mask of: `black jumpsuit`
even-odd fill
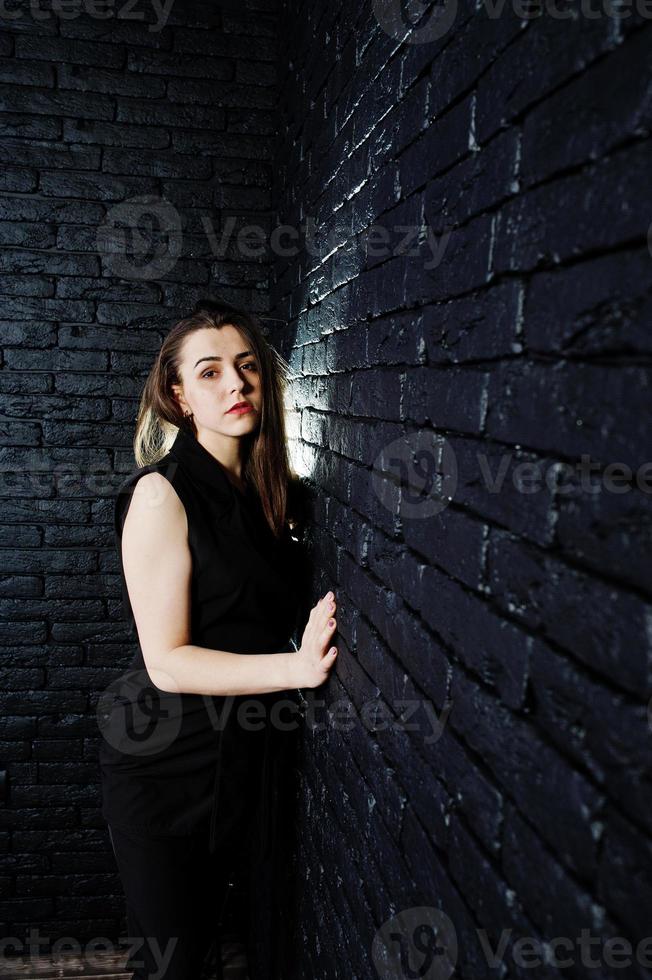
[[[155,972],[159,980],[199,980],[198,965],[213,937],[225,885],[225,872],[246,867],[250,888],[259,867],[273,853],[278,812],[278,779],[297,728],[297,691],[232,696],[165,693],[151,682],[139,646],[130,666],[107,690],[97,712],[103,737],[99,749],[103,816],[107,822],[126,895],[128,924],[133,936],[152,937],[162,947],[173,929],[176,941],[165,973],[147,941],[132,955],[133,977],[144,978]],[[300,609],[302,546],[287,531],[277,541],[265,519],[258,495],[251,489],[244,494],[233,485],[220,463],[200,444],[187,426],[182,425],[168,454],[157,463],[137,469],[120,485],[115,504],[115,539],[121,566],[123,601],[135,639],[137,633],[122,566],[121,534],[131,495],[140,476],[156,470],[170,482],[186,510],[192,566],[191,591],[191,644],[243,654],[286,652],[296,648],[297,615]],[[252,924],[249,918],[242,933],[249,940]]]

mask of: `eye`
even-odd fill
[[[258,370],[257,364],[254,360],[241,365],[243,369],[246,368],[251,370],[255,372]],[[208,369],[202,373],[201,378],[208,378],[217,372],[213,369]]]

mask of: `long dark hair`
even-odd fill
[[[280,536],[287,524],[293,530],[301,523],[300,480],[289,464],[286,439],[284,394],[290,366],[266,339],[259,318],[254,314],[212,297],[207,297],[198,301],[190,315],[178,321],[166,336],[148,376],[141,396],[133,446],[138,467],[157,462],[169,451],[180,427],[188,424],[173,393],[172,384],[181,384],[180,367],[184,342],[192,332],[208,327],[218,329],[229,323],[241,332],[257,359],[261,376],[262,403],[259,428],[252,435],[243,465],[243,479],[257,489],[265,516],[274,534]]]

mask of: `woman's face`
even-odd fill
[[[192,412],[198,432],[205,429],[227,435],[240,436],[253,432],[259,423],[262,400],[260,369],[257,359],[243,335],[233,325],[227,324],[220,328],[205,327],[194,331],[184,341],[180,369],[181,385],[173,385],[173,390],[184,413]],[[237,402],[246,402],[254,410],[239,412],[230,410]]]

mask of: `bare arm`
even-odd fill
[[[249,655],[200,647],[190,644],[190,588],[192,563],[187,534],[186,510],[168,480],[156,471],[141,477],[135,485],[124,523],[122,537],[122,555],[125,578],[147,672],[156,687],[164,691],[213,695],[255,694],[285,690],[300,686],[296,652]]]

